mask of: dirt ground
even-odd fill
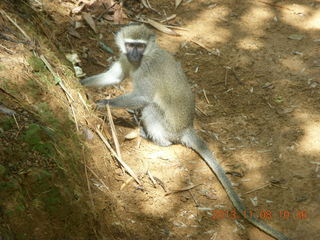
[[[208,144],[225,170],[248,209],[255,216],[262,218],[273,227],[293,239],[320,239],[320,93],[320,1],[273,1],[269,0],[261,1],[238,0],[210,1],[201,0],[185,1],[175,10],[174,1],[162,0],[149,0],[151,5],[160,15],[149,9],[140,9],[137,1],[124,1],[126,14],[136,11],[157,20],[176,14],[176,18],[168,22],[184,28],[175,30],[181,36],[173,36],[157,31],[159,45],[171,52],[182,65],[191,83],[196,96],[197,113],[195,127]],[[131,114],[124,110],[112,110],[123,159],[135,171],[142,183],[141,187],[119,168],[115,161],[109,155],[97,136],[85,142],[91,157],[88,164],[101,178],[110,191],[106,194],[105,188],[95,176],[90,177],[92,200],[96,209],[97,230],[102,239],[227,239],[238,240],[255,239],[263,240],[274,239],[260,231],[241,218],[233,219],[232,214],[234,208],[219,182],[199,156],[191,150],[179,145],[160,147],[139,137],[132,140],[126,140],[125,135],[138,129]],[[77,52],[82,60],[81,67],[88,76],[104,71],[110,64],[112,55],[101,49],[96,42],[100,38],[117,53],[113,34],[121,27],[109,21],[100,21],[97,25],[99,33],[95,34],[90,27],[85,24],[77,30],[81,38],[70,36],[67,32],[72,22],[81,19],[80,15],[70,16],[69,12],[77,6],[77,1],[44,1],[43,9],[54,24],[50,33],[61,53]],[[117,96],[131,90],[130,80],[121,83],[121,87],[113,87],[102,89],[80,89],[86,92],[90,103],[107,95]],[[198,185],[189,190],[166,195],[166,192],[182,189],[192,185]],[[159,181],[154,185],[147,174],[148,170]],[[97,7],[85,9],[94,15]],[[95,113],[102,119],[106,119],[105,113]],[[73,85],[81,88],[76,81]],[[53,234],[50,239],[56,239]]]

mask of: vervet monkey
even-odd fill
[[[234,190],[230,181],[206,144],[196,133],[193,126],[193,122],[195,113],[195,100],[191,88],[183,71],[179,63],[177,63],[172,55],[157,45],[155,33],[142,24],[124,26],[116,35],[116,42],[121,52],[119,60],[112,65],[110,69],[106,72],[81,80],[81,84],[88,86],[102,87],[119,83],[128,76],[132,77],[134,90],[130,93],[111,99],[98,100],[97,104],[101,107],[108,104],[112,107],[134,109],[142,109],[142,135],[147,138],[162,146],[168,146],[176,143],[180,143],[194,150],[201,156],[216,175],[226,191],[233,204],[241,215],[254,225],[279,240],[286,240],[290,239],[263,222],[250,216],[236,192]]]

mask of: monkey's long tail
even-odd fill
[[[219,164],[212,153],[207,146],[207,144],[198,136],[196,135],[195,130],[191,129],[186,132],[182,138],[182,143],[196,151],[200,155],[215,174],[223,186],[227,193],[234,206],[240,214],[252,224],[273,237],[279,240],[290,240],[288,237],[274,229],[270,226],[262,221],[249,215],[249,211],[247,211],[244,205],[238,195],[234,190],[232,185],[230,181],[226,175],[224,170]]]

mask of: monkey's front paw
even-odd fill
[[[98,110],[104,109],[106,106],[107,105],[109,104],[109,100],[107,99],[101,99],[103,100],[99,100],[96,102],[96,106]]]

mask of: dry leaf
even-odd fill
[[[130,140],[137,138],[139,135],[137,131],[132,131],[126,135],[125,138],[125,139]]]
[[[83,18],[86,22],[92,29],[95,33],[98,33],[98,31],[97,31],[95,23],[91,15],[92,14],[86,13],[82,13],[82,16]]]
[[[180,34],[179,34],[174,31],[170,29],[164,25],[151,19],[147,19],[147,21],[146,22],[158,30],[167,34],[178,36],[180,36]]]
[[[161,23],[170,21],[171,20],[175,19],[177,15],[175,14],[172,15],[160,21]]]
[[[123,11],[123,9],[121,5],[117,5],[116,7],[115,5],[115,11],[113,17],[115,23],[118,24],[123,24],[125,23],[124,19],[127,18],[127,17]]]
[[[79,39],[81,39],[81,37],[79,33],[73,28],[69,28],[68,31],[68,32],[70,35]]]
[[[149,9],[149,7],[146,1],[147,0],[141,0],[141,2],[145,8]]]
[[[76,14],[80,13],[86,5],[87,4],[84,3],[80,4],[80,5],[76,7],[71,10],[71,13]]]
[[[175,8],[176,8],[181,4],[182,0],[175,0]]]
[[[104,15],[103,18],[108,21],[114,21],[114,17],[109,15]]]

